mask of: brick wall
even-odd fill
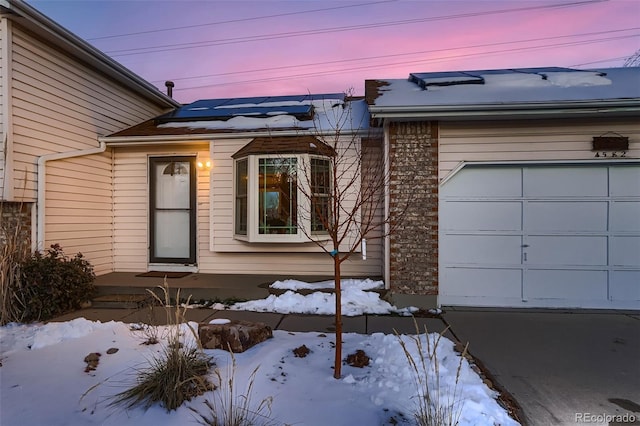
[[[389,130],[390,168],[390,215],[392,222],[390,241],[390,283],[392,291],[401,293],[430,295],[437,294],[438,275],[438,126],[435,122],[401,122],[391,123]]]
[[[0,243],[5,244],[7,236],[13,237],[16,231],[16,227],[19,227],[18,232],[18,240],[22,243],[26,244],[26,247],[30,247],[31,241],[31,203],[11,202],[0,202]]]

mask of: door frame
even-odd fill
[[[174,156],[148,156],[148,162],[149,194],[148,198],[149,218],[149,224],[148,228],[149,236],[149,245],[148,249],[149,263],[168,263],[196,265],[197,229],[196,192],[197,180],[196,155],[176,155]],[[155,242],[155,216],[156,206],[155,193],[157,183],[154,176],[154,165],[159,162],[175,161],[188,162],[190,166],[189,185],[189,257],[181,258],[175,258],[157,257],[154,252]]]

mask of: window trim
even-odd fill
[[[310,188],[310,183],[307,176],[302,175],[304,163],[310,166],[312,157],[329,161],[331,157],[314,154],[286,153],[279,154],[250,154],[238,158],[234,158],[233,169],[233,239],[253,243],[301,243],[330,240],[327,231],[311,232],[311,201],[303,192],[299,185],[304,185]],[[259,234],[259,161],[266,158],[275,158],[279,159],[296,158],[296,171],[298,175],[298,179],[296,187],[298,204],[297,212],[297,234]],[[247,174],[248,178],[247,197],[247,234],[237,234],[236,222],[237,216],[237,183],[238,163],[247,160]],[[330,184],[334,181],[330,177]]]

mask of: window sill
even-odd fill
[[[303,235],[266,234],[265,234],[251,238],[249,236],[241,235],[234,235],[233,239],[249,243],[254,244],[297,244],[312,243],[330,241],[330,237],[327,235],[313,235],[309,238]]]

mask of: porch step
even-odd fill
[[[154,298],[148,293],[146,294],[110,294],[100,295],[92,299],[92,307],[96,308],[119,309],[137,309],[155,303]]]

